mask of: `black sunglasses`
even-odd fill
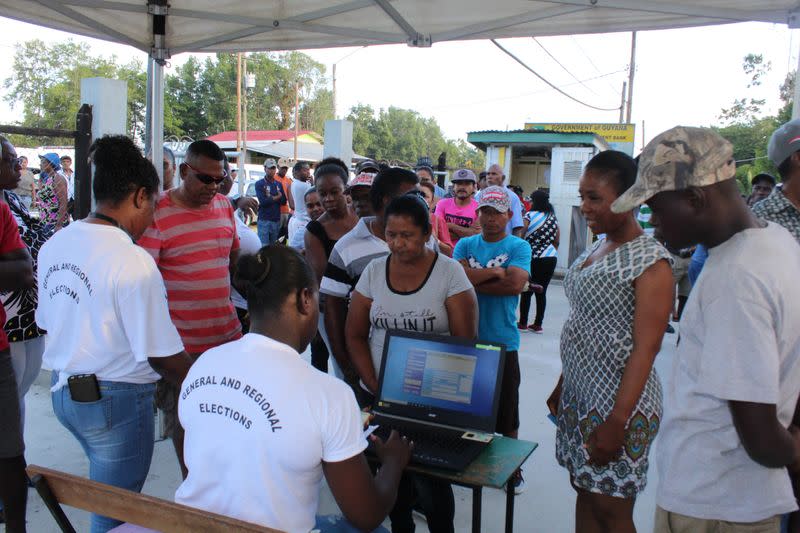
[[[228,172],[223,170],[223,174],[221,177],[217,177],[211,176],[207,174],[202,173],[187,162],[181,163],[185,165],[189,168],[195,173],[195,177],[204,184],[209,185],[214,184],[219,185],[224,182],[224,181],[228,176]]]

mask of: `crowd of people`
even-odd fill
[[[255,183],[256,200],[231,196],[232,172],[224,152],[208,139],[191,143],[181,164],[165,149],[162,184],[152,163],[127,136],[104,136],[92,144],[94,210],[86,219],[69,222],[69,184],[61,158],[45,154],[38,189],[23,181],[26,161],[0,136],[0,284],[4,333],[0,335],[0,490],[7,531],[24,533],[27,491],[23,442],[24,396],[43,364],[50,370],[53,412],[87,454],[90,479],[140,492],[153,455],[154,407],[162,408],[183,478],[174,498],[180,503],[293,533],[380,531],[387,516],[394,533],[414,532],[413,510],[423,512],[431,533],[454,532],[455,502],[451,484],[405,471],[414,443],[393,431],[386,441],[370,436],[381,467],[368,463],[361,412],[374,406],[386,331],[403,330],[503,343],[506,351],[495,432],[518,438],[521,407],[520,339],[523,332],[543,332],[547,289],[555,272],[561,229],[545,189],[524,198],[495,163],[478,175],[468,168],[452,172],[449,191],[436,183],[435,172],[425,159],[414,171],[363,160],[351,179],[349,165],[335,157],[286,168],[267,158],[264,178]],[[782,179],[756,175],[751,196],[743,199],[737,184],[731,144],[709,129],[676,127],[655,137],[636,160],[621,152],[602,151],[588,162],[579,181],[580,209],[596,239],[567,269],[563,283],[570,310],[561,332],[562,373],[552,393],[540,392],[556,423],[556,456],[576,493],[576,532],[632,532],[634,502],[646,486],[653,442],[658,439],[656,533],[800,531],[796,501],[800,460],[800,289],[792,279],[800,264],[800,120],[776,130],[767,150]],[[680,319],[680,339],[666,391],[653,367],[671,318]],[[319,489],[324,477],[342,513],[338,516],[318,516]],[[120,522],[93,514],[91,532],[106,532]],[[58,207],[32,217],[27,208],[45,197]],[[520,468],[506,489],[519,494],[527,484]],[[257,232],[246,225],[236,210],[257,211]],[[299,356],[310,346],[311,364]],[[30,201],[13,190],[31,190]]]

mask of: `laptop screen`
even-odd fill
[[[500,344],[477,341],[466,341],[449,337],[394,331],[389,331],[385,342],[377,406],[380,411],[411,418],[487,431],[494,430],[504,352],[504,347]]]

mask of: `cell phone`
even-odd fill
[[[80,374],[68,377],[68,386],[70,391],[70,395],[73,401],[81,403],[94,402],[100,400],[101,397],[98,382],[95,374]]]
[[[548,413],[547,416],[548,419],[555,425],[557,425],[557,418],[552,413]]]

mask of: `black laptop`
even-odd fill
[[[458,339],[452,337],[393,330],[386,333],[376,401],[373,411],[375,418],[372,424],[379,426],[375,433],[385,440],[393,428],[414,442],[412,462],[452,470],[462,470],[471,463],[490,442],[495,430],[506,348],[502,344]]]

